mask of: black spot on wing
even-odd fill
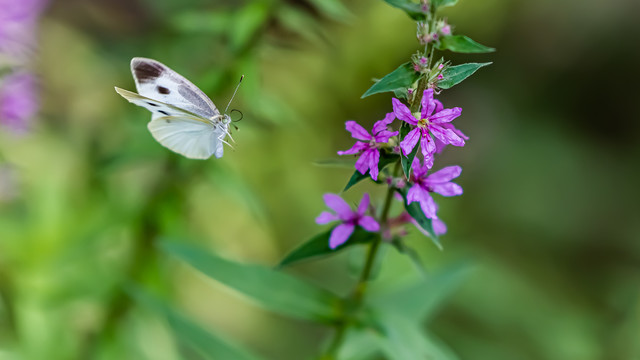
[[[144,62],[137,62],[134,67],[134,72],[136,77],[140,83],[152,82],[156,79],[163,73],[164,69],[159,65],[154,63]]]
[[[151,106],[157,107],[160,105],[150,102],[146,102],[147,104]]]
[[[157,86],[157,91],[161,94],[169,94],[170,92],[171,91],[167,88],[162,86]]]
[[[162,110],[158,110],[158,112],[166,116],[169,116],[170,114]]]

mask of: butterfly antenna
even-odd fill
[[[237,92],[241,83],[244,78],[244,75],[242,75],[234,92],[224,112],[226,114],[229,107]]]

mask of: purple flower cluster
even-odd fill
[[[346,128],[357,141],[350,150],[338,151],[338,155],[354,155],[358,158],[355,164],[356,171],[364,175],[368,173],[373,180],[378,181],[381,174],[387,185],[405,192],[408,205],[417,201],[425,217],[431,220],[434,233],[438,235],[445,233],[447,229],[444,223],[437,216],[438,207],[432,196],[432,192],[446,197],[462,195],[463,191],[461,186],[451,181],[460,176],[462,170],[460,166],[448,166],[431,173],[434,162],[434,154],[441,152],[446,145],[463,146],[469,138],[452,125],[452,121],[461,115],[462,108],[457,107],[445,109],[442,103],[434,98],[434,89],[426,89],[422,95],[419,113],[412,113],[409,107],[396,98],[392,99],[393,112],[386,115],[384,119],[376,122],[370,132],[354,121],[346,121]],[[383,231],[383,236],[389,237],[392,228],[409,223],[413,224],[422,232],[427,233],[409,213],[404,212],[398,216],[383,223],[371,216],[365,215],[369,206],[369,195],[365,194],[356,212],[352,211],[348,204],[336,194],[325,194],[324,201],[335,213],[324,212],[315,220],[319,224],[324,224],[334,221],[341,221],[331,232],[329,244],[332,249],[346,242],[357,225],[371,232]],[[422,157],[414,157],[409,177],[396,178],[397,174],[379,173],[381,152],[396,156],[410,157],[419,142]],[[399,132],[389,128],[397,118],[410,126],[410,130],[403,138],[399,138]]]

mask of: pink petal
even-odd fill
[[[423,212],[426,217],[432,219],[437,219],[437,214],[436,216],[437,209],[436,205],[432,197],[431,197],[427,192],[425,197],[421,202],[420,200],[420,205]]]
[[[423,96],[421,101],[421,105],[422,109],[421,114],[422,119],[426,119],[428,117],[432,114],[436,107],[436,103],[434,102],[433,95],[433,89],[428,89],[424,91]]]
[[[440,111],[429,117],[429,120],[433,123],[438,124],[447,122],[451,122],[454,119],[460,116],[462,109],[459,107],[449,109],[444,109]]]
[[[372,217],[370,216],[365,216],[361,218],[360,218],[358,222],[358,224],[366,230],[370,232],[376,232],[380,230],[380,226],[378,222]]]
[[[335,211],[337,215],[340,219],[347,220],[351,218],[353,214],[353,212],[348,204],[339,196],[335,194],[327,193],[323,197],[325,204],[331,209]]]
[[[323,211],[315,220],[317,224],[326,224],[333,221],[339,220],[339,219],[335,214],[325,211]]]
[[[369,206],[370,202],[370,198],[368,193],[365,193],[362,198],[359,205],[357,210],[357,214],[360,216],[363,216],[366,212]]]
[[[365,143],[358,141],[349,149],[344,151],[338,151],[337,154],[340,155],[348,155],[357,154],[369,148],[370,147],[368,143]]]
[[[434,154],[432,153],[429,157],[425,157],[424,160],[424,166],[426,169],[430,169],[433,167],[434,161]]]
[[[432,157],[435,152],[435,144],[433,140],[429,134],[428,131],[424,131],[422,135],[421,145],[422,149],[422,153],[425,160],[429,158],[430,157]]]
[[[461,186],[455,183],[451,182],[446,183],[433,185],[432,188],[433,192],[435,192],[443,196],[457,196],[462,194],[463,190]]]
[[[457,135],[456,135],[454,131],[450,129],[441,127],[440,125],[432,124],[430,127],[431,132],[436,138],[445,144],[451,144],[455,146],[464,146],[465,141]]]
[[[440,183],[445,183],[451,180],[460,176],[462,170],[461,167],[456,165],[457,166],[449,166],[435,172],[429,175],[426,180],[429,185]]]
[[[416,129],[411,130],[400,143],[400,146],[402,150],[404,155],[406,156],[411,153],[411,152],[420,138],[420,129],[418,128],[414,128]]]
[[[408,107],[403,104],[397,98],[392,98],[392,102],[394,113],[397,118],[406,122],[412,125],[417,125],[418,120],[415,119]]]
[[[434,99],[435,105],[435,111],[433,112],[437,113],[443,110],[444,108],[442,102],[439,101]]]
[[[443,222],[438,218],[434,219],[432,219],[432,226],[434,231],[437,236],[442,235],[446,233],[447,232],[447,228],[444,222]]]
[[[407,193],[407,203],[409,204],[413,202],[420,202],[424,197],[426,190],[425,190],[417,184],[414,184],[409,190]]]
[[[373,180],[377,181],[378,177],[379,169],[378,170],[380,155],[380,151],[377,149],[371,149],[370,152],[371,152],[369,156],[369,163],[370,175]]]
[[[360,139],[358,140],[368,141],[372,139],[372,136],[360,125],[357,122],[353,121],[347,121],[345,124],[345,129],[351,133],[353,138]]]
[[[331,249],[334,249],[342,244],[346,242],[353,232],[356,226],[352,224],[340,224],[332,230],[329,241],[329,245]]]
[[[374,124],[372,134],[374,134],[374,136],[384,130],[386,130],[388,125],[390,124],[396,119],[396,115],[392,112],[386,114],[385,118],[382,120],[378,121]]]
[[[355,168],[362,174],[366,174],[366,173],[369,168],[371,160],[372,150],[368,149],[361,154],[359,158],[356,162],[355,164]]]
[[[374,138],[377,144],[378,143],[387,143],[392,136],[397,136],[399,133],[399,131],[395,131],[383,130],[375,135]]]

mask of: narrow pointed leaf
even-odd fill
[[[361,98],[364,98],[371,95],[384,92],[406,91],[419,77],[419,73],[413,70],[413,65],[409,62],[403,64],[396,69],[379,80],[364,93]]]
[[[480,68],[492,64],[490,61],[486,63],[468,63],[450,67],[447,68],[443,73],[444,78],[438,82],[437,86],[443,89],[448,89],[458,84],[476,72]]]
[[[354,17],[353,16],[350,11],[346,8],[340,0],[310,0],[309,2],[318,10],[322,13],[335,20],[340,21],[346,21]]]
[[[402,195],[404,201],[404,205],[406,210],[421,227],[429,234],[431,239],[438,248],[442,250],[442,245],[440,244],[438,236],[436,235],[432,225],[432,220],[426,217],[423,212],[418,202],[413,202],[409,204],[407,201],[407,189],[402,189],[397,191]]]
[[[446,7],[453,6],[457,4],[458,0],[432,0],[432,2],[433,6],[437,9],[444,7]]]
[[[272,269],[257,265],[243,264],[228,260],[194,246],[182,243],[163,241],[161,245],[162,250],[182,260],[209,277],[251,298],[265,308],[292,317],[321,322],[330,322],[338,318],[341,307],[341,299],[336,295],[326,290],[322,289],[291,275]]]
[[[382,152],[380,158],[378,167],[380,173],[385,167],[394,162],[397,161],[399,155]],[[347,184],[343,190],[343,192],[346,191],[354,185],[363,180],[370,177],[369,170],[364,174],[362,174],[356,169]]]
[[[239,345],[217,334],[207,331],[193,321],[189,319],[159,299],[143,290],[135,285],[131,284],[126,287],[127,293],[142,305],[162,316],[166,319],[173,331],[172,332],[178,341],[184,344],[189,348],[194,350],[207,359],[213,360],[220,359],[249,360],[262,360],[258,357]]]
[[[449,50],[454,52],[463,53],[483,53],[492,52],[496,50],[478,43],[466,36],[460,35],[454,35],[452,36],[445,36],[441,38],[440,42],[437,43],[437,48],[440,50]]]
[[[420,21],[426,19],[426,15],[427,11],[424,11],[421,5],[414,2],[410,0],[383,0],[390,5],[397,8],[404,10],[412,19]]]
[[[358,226],[347,241],[335,249],[331,249],[329,246],[329,238],[333,228],[328,231],[315,236],[291,252],[282,260],[278,266],[281,267],[287,266],[304,260],[335,254],[353,245],[369,243],[378,236],[378,234],[369,232]]]
[[[415,157],[420,147],[421,137],[416,144],[416,145],[412,151],[408,156],[401,155],[401,162],[402,168],[406,178],[410,179],[412,165]],[[410,132],[411,128],[409,124],[405,122],[403,122],[400,128],[400,139],[404,139],[409,132]]]

